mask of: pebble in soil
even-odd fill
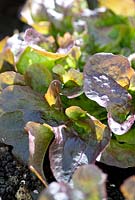
[[[0,199],[2,200],[30,200],[30,196],[31,198],[31,199],[35,200],[37,199],[39,194],[43,189],[44,188],[42,184],[34,174],[30,172],[30,171],[27,166],[25,166],[18,161],[13,155],[12,152],[12,148],[3,144],[0,144]],[[25,198],[23,198],[21,199],[21,195],[24,193]],[[25,181],[25,184],[21,184],[24,183]],[[36,190],[36,194],[35,192]]]

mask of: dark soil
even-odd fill
[[[12,148],[7,146],[3,144],[0,144],[0,199],[3,200],[17,200],[15,199],[22,200],[28,200],[32,199],[36,200],[37,199],[39,194],[43,189],[44,188],[42,184],[34,174],[30,172],[30,171],[27,166],[25,166],[15,158],[15,157],[12,153]]]

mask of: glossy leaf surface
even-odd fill
[[[112,78],[119,84],[123,87],[129,86],[127,84],[127,80],[130,80],[134,73],[134,71],[130,66],[130,64],[127,58],[121,55],[114,55],[110,53],[97,53],[89,58],[85,67],[85,71],[86,71],[88,75],[89,73],[90,75],[91,71],[95,71],[101,73],[106,74],[106,75],[111,77]]]
[[[59,181],[69,182],[75,170],[81,165],[90,163],[94,163],[97,157],[100,153],[106,146],[108,143],[110,139],[110,135],[109,131],[107,127],[103,130],[103,136],[101,140],[96,139],[95,133],[91,133],[90,137],[86,141],[81,139],[77,133],[73,128],[67,128],[66,126],[62,125],[61,126],[53,128],[54,134],[55,134],[55,138],[53,142],[50,147],[49,152],[50,163],[51,169],[57,181],[61,182]]]

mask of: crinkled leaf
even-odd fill
[[[27,85],[31,86],[34,90],[39,92],[43,94],[46,92],[48,87],[52,80],[52,75],[48,68],[46,67],[42,64],[33,64],[29,66],[26,70],[25,75],[24,73],[25,80],[27,84]]]
[[[43,164],[45,155],[49,145],[54,135],[53,134],[52,130],[50,126],[46,124],[41,125],[41,124],[33,122],[28,122],[25,127],[25,130],[28,132],[29,136],[29,155],[30,153],[29,160],[29,166],[30,168],[38,177],[44,184],[46,186],[47,186],[47,182],[45,176],[44,177],[45,172],[43,170]]]
[[[135,9],[134,11],[135,5],[135,4],[134,0],[124,0],[121,2],[116,0],[110,1],[112,0],[99,0],[100,5],[103,6],[104,6],[110,9],[116,13],[117,14],[127,16],[134,16],[135,14]]]
[[[122,135],[128,132],[134,123],[135,121],[135,115],[132,115],[128,116],[128,117],[123,123],[119,123],[115,121],[112,117],[110,113],[108,115],[108,124],[112,132],[116,134],[117,135]]]
[[[121,188],[120,186],[121,191],[126,199],[127,200],[134,200],[135,198],[135,176],[132,176],[130,177],[124,181],[124,182],[121,186]]]
[[[93,71],[97,71],[97,72],[105,74],[111,77],[112,78],[123,87],[129,86],[127,84],[127,80],[130,80],[134,73],[134,71],[130,66],[130,64],[127,58],[121,55],[114,55],[110,53],[98,53],[90,57],[84,69],[87,74],[90,74],[92,70]],[[129,82],[128,83],[129,85]]]
[[[94,200],[106,199],[106,191],[105,187],[106,177],[108,177],[104,174],[102,172],[97,166],[91,164],[89,165],[85,165],[78,168],[75,172],[73,176],[73,181],[74,187],[80,191],[84,194],[84,199],[87,200],[91,199]]]
[[[19,59],[17,63],[17,69],[20,73],[24,74],[29,66],[29,65],[34,64],[45,64],[43,65],[49,69],[51,69],[54,65],[54,60],[46,54],[47,55],[41,54],[40,54],[38,50],[34,50],[33,48],[29,47],[27,47],[24,51],[19,58]]]
[[[95,136],[93,136],[89,137],[89,140],[85,141],[80,138],[73,128],[68,128],[64,125],[60,125],[62,126],[55,127],[53,128],[55,136],[55,138],[53,142],[50,147],[49,152],[50,163],[51,169],[57,181],[62,181],[66,182],[70,181],[71,177],[75,170],[77,168],[81,165],[95,162],[96,157],[98,156],[108,143],[110,139],[110,135],[109,131],[107,127],[103,130],[103,135],[102,140],[98,141]]]
[[[133,167],[135,166],[135,149],[133,144],[122,143],[117,141],[118,140],[111,139],[109,146],[104,150],[101,156],[100,161],[108,165],[110,165],[122,168]]]
[[[27,123],[28,121],[43,122],[43,117],[49,125],[57,125],[66,118],[65,117],[61,112],[61,115],[56,111],[54,109],[50,109],[49,105],[47,103],[44,99],[39,93],[35,92],[27,86],[21,86],[17,85],[19,86],[9,86],[4,89],[0,95],[0,109],[1,115],[0,119],[1,127],[2,129],[3,120],[4,122],[5,120],[4,131],[0,131],[0,137],[2,141],[2,138],[6,137],[7,138],[3,141],[6,143],[14,146],[14,153],[24,161],[27,162],[28,158],[28,150],[27,135],[24,131],[24,126],[23,128],[24,123]],[[22,116],[18,117],[20,119],[19,123],[15,122],[12,131],[13,129],[12,133],[9,128],[9,124],[13,124],[14,116],[17,121],[16,116],[18,113]],[[20,138],[22,139],[21,143],[19,142]],[[12,115],[12,117],[9,116],[10,112]],[[21,127],[20,123],[23,124]],[[12,141],[11,140],[11,135],[12,135]],[[15,135],[13,134],[11,134],[14,133],[15,131]]]
[[[103,73],[99,73],[98,71],[92,71],[90,72],[86,70],[88,68],[86,68],[84,72],[84,91],[87,97],[90,99],[95,101],[100,105],[106,108],[109,112],[114,113],[112,112],[127,114],[129,111],[130,107],[130,101],[131,97],[128,92],[115,81],[109,76]]]

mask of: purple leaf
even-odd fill
[[[102,140],[100,140],[96,139],[95,135],[91,135],[87,141],[82,140],[78,135],[73,128],[68,128],[64,125],[63,125],[53,128],[55,136],[55,138],[53,142],[50,147],[49,152],[50,163],[51,169],[57,181],[62,182],[60,181],[69,182],[76,168],[77,168],[81,165],[87,164],[90,163],[94,163],[97,157],[105,147],[108,143],[110,139],[110,133],[107,127],[105,128],[102,136]]]
[[[90,75],[89,73],[88,75],[87,71],[84,71],[84,91],[86,96],[90,99],[95,101],[100,105],[105,108],[110,109],[115,106],[124,107],[126,109],[129,105],[129,103],[128,103],[131,98],[131,97],[126,90],[122,87],[114,80],[110,77],[103,73],[102,74],[96,71],[91,71]]]
[[[32,44],[37,44],[37,45],[41,43],[46,42],[46,38],[41,34],[32,28],[30,28],[25,31],[24,40],[27,44],[31,45]]]
[[[122,135],[129,131],[132,126],[134,123],[135,119],[135,115],[132,115],[128,116],[128,118],[122,123],[121,124],[115,121],[112,117],[110,113],[108,113],[108,123],[110,128],[112,132],[118,135]]]
[[[133,68],[130,67],[130,64],[127,58],[121,55],[114,55],[110,53],[98,53],[90,57],[85,67],[85,72],[86,70],[89,75],[91,72],[92,71],[96,71],[100,73],[105,74],[113,79],[123,87],[129,86],[129,81],[127,81],[127,79],[130,80],[134,72]]]

